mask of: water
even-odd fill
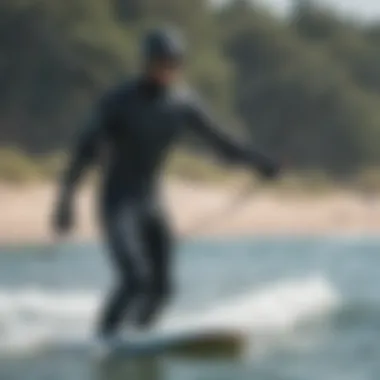
[[[80,334],[90,338],[98,307],[102,297],[111,284],[111,272],[101,247],[94,245],[65,245],[54,251],[37,247],[2,248],[0,256],[0,380],[117,380],[121,379],[152,380],[211,380],[215,379],[300,380],[379,380],[380,373],[380,240],[373,237],[358,237],[342,236],[318,238],[256,238],[192,242],[180,246],[175,261],[175,279],[178,289],[168,314],[162,323],[180,323],[193,314],[198,322],[244,330],[250,337],[250,343],[242,357],[200,358],[176,358],[165,356],[104,362],[98,362],[89,356],[47,353],[37,350],[41,341]]]

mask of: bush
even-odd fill
[[[5,148],[0,150],[0,179],[6,182],[15,183],[19,184],[33,181],[41,179],[41,173],[37,164],[29,157],[22,152],[16,149]]]
[[[67,161],[67,156],[63,153],[52,153],[54,154],[46,155],[40,157],[36,160],[41,174],[44,179],[53,180],[57,179],[60,175]]]
[[[189,180],[197,181],[216,182],[222,182],[231,177],[233,172],[227,168],[216,165],[209,160],[184,151],[176,151],[170,159],[167,169],[167,173],[169,176],[173,176]]]

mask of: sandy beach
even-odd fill
[[[224,187],[175,181],[171,181],[164,189],[165,198],[175,231],[181,237],[218,236],[300,234],[304,235],[349,233],[356,234],[375,234],[380,232],[380,195],[366,198],[361,194],[351,191],[342,191],[317,195],[280,193],[268,190],[257,190],[237,207],[230,207],[232,200],[236,198],[239,188]],[[56,188],[49,184],[18,187],[2,184],[0,188],[0,244],[19,244],[48,242],[51,238],[49,222],[53,204],[56,197]],[[94,216],[95,206],[94,197],[89,188],[83,188],[77,198],[78,212],[76,228],[73,238],[81,240],[97,239],[99,237]]]

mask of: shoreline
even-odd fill
[[[175,232],[180,239],[252,236],[264,237],[277,236],[297,236],[366,235],[372,236],[380,233],[380,193],[370,198],[357,192],[346,190],[336,191],[324,194],[299,194],[261,189],[254,191],[251,196],[236,208],[231,210],[231,202],[235,199],[240,187],[233,189],[229,186],[217,186],[177,181],[168,182],[164,189],[164,198]],[[50,184],[41,184],[24,187],[18,187],[0,184],[0,245],[32,244],[47,244],[53,241],[49,224],[56,194],[56,187]],[[96,224],[94,194],[86,187],[78,193],[77,204],[77,230],[70,240],[79,241],[98,241],[99,234]]]

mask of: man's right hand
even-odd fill
[[[68,200],[64,199],[59,202],[56,210],[53,216],[53,229],[56,234],[60,236],[67,235],[73,227],[74,222],[72,206]]]

